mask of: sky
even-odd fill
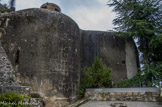
[[[78,25],[81,29],[86,30],[97,30],[104,31],[111,30],[115,27],[114,26],[112,23],[112,21],[115,17],[116,16],[114,12],[112,12],[112,8],[111,8],[107,5],[109,0],[16,0],[16,10],[18,10],[30,8],[38,8],[43,4],[47,2],[52,3],[54,3],[61,7],[62,13],[66,14],[66,15],[71,17]],[[1,0],[3,4],[4,3],[8,3],[10,1],[8,0]]]

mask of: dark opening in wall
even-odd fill
[[[40,8],[44,8],[47,9],[47,6],[43,6]]]
[[[122,61],[122,64],[125,64],[125,61]]]
[[[15,64],[18,65],[19,63],[20,51],[21,50],[17,50],[16,53],[15,60]]]
[[[55,7],[55,11],[61,12],[60,11],[60,10],[56,8]]]

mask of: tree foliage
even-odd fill
[[[2,0],[0,0],[0,13],[7,13],[13,11],[15,11],[15,0],[10,0],[9,4],[2,4],[2,2],[1,4]]]
[[[15,11],[15,0],[10,0],[10,9],[13,11]]]
[[[114,28],[120,33],[118,34],[130,36],[136,39],[137,41],[137,43],[138,49],[141,55],[140,60],[141,58],[141,64],[143,64],[143,71],[147,71],[149,67],[150,68],[155,69],[157,70],[154,72],[162,72],[162,69],[156,69],[157,64],[158,66],[162,66],[162,11],[162,1],[160,0],[110,0],[108,5],[114,7],[113,11],[116,12],[117,16],[117,18],[113,20],[114,25],[117,25],[118,27]],[[154,76],[152,73],[151,76],[149,79],[149,80],[153,80],[151,78],[154,78]],[[159,79],[162,78],[161,76]]]
[[[110,6],[114,6],[114,10],[117,14],[117,18],[113,20],[114,25],[118,25],[119,26],[115,28],[116,30],[123,33],[128,36],[132,36],[133,38],[137,38],[138,42],[139,50],[142,54],[143,56],[143,61],[147,61],[149,63],[160,61],[162,61],[162,51],[160,48],[162,45],[162,12],[161,14],[162,9],[161,0],[109,0],[112,2],[108,5]]]
[[[102,61],[102,60],[97,57],[94,63],[91,67],[85,67],[84,72],[84,76],[81,82],[80,88],[79,91],[79,96],[82,97],[84,96],[85,89],[88,88],[96,88],[107,87],[111,87],[112,83],[111,70],[110,68],[104,66],[103,62]]]
[[[162,68],[162,64],[157,64],[159,63],[152,65],[145,65],[145,69],[139,72],[134,77],[130,79],[119,81],[114,84],[113,83],[113,87],[118,87],[122,88],[135,87],[144,85],[149,87],[152,86],[160,86],[160,81],[162,81],[162,71],[161,73]]]
[[[12,11],[7,7],[7,5],[5,4],[2,5],[0,0],[0,14],[3,13],[7,13]]]

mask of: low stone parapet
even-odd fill
[[[160,89],[158,88],[107,88],[103,89],[88,89],[86,90],[85,97],[89,99],[89,100],[106,101],[137,101],[154,102],[158,101],[158,99],[160,96]]]
[[[11,92],[19,93],[20,94],[30,94],[31,90],[31,87],[27,86],[0,86],[0,93]]]

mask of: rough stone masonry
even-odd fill
[[[148,102],[158,102],[159,100],[160,92],[160,88],[152,88],[148,87],[150,88],[107,88],[101,89],[103,88],[93,89],[87,89],[85,95],[87,99],[97,101],[131,101]]]
[[[6,34],[2,36],[2,45],[17,74],[17,81],[24,85],[31,85],[33,92],[39,93],[43,97],[50,101],[61,100],[71,100],[75,99],[77,95],[76,93],[80,83],[82,71],[85,66],[91,66],[97,56],[103,59],[105,65],[112,68],[112,75],[113,81],[130,78],[134,76],[137,72],[138,67],[138,63],[137,50],[134,42],[131,38],[127,38],[115,36],[114,32],[89,31],[81,30],[75,22],[69,17],[57,11],[54,11],[42,8],[34,8],[13,12],[8,14],[4,14],[0,16],[0,28],[3,28],[5,30]]]

